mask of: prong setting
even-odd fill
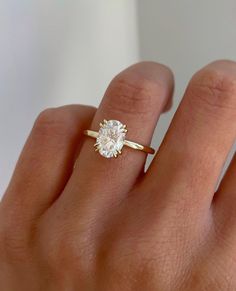
[[[95,151],[99,152],[101,155],[107,158],[111,158],[113,157],[117,158],[122,152],[122,150],[124,143],[127,131],[127,127],[119,121],[115,120],[108,120],[108,122],[105,118],[101,124],[100,122],[100,128],[96,142],[94,145],[95,149]]]

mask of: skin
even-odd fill
[[[21,290],[96,291],[135,291],[236,290],[236,156],[232,162],[218,188],[219,179],[224,164],[236,137],[236,63],[229,61],[217,61],[208,65],[195,74],[187,87],[185,94],[159,150],[149,168],[144,173],[145,154],[125,147],[122,154],[116,159],[105,159],[93,150],[94,139],[83,137],[83,130],[89,128],[96,130],[103,119],[117,119],[126,124],[129,130],[127,138],[143,144],[150,144],[155,127],[161,113],[170,107],[173,89],[173,74],[166,66],[149,62],[139,63],[122,72],[112,80],[98,109],[79,105],[71,105],[44,111],[39,115],[23,150],[10,183],[0,204],[0,286],[3,291]],[[77,159],[76,168],[72,168]]]

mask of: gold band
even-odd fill
[[[133,149],[137,150],[142,151],[149,154],[154,154],[155,152],[155,150],[153,148],[139,144],[135,142],[127,140],[125,140],[124,143],[124,145]],[[84,135],[91,137],[96,139],[98,136],[98,132],[91,130],[84,130]]]

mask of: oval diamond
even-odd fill
[[[112,120],[106,121],[106,119],[102,125],[101,123],[101,127],[98,133],[98,135],[95,146],[96,144],[97,149],[101,155],[107,158],[117,157],[118,154],[120,154],[123,147],[126,134],[126,131],[124,123],[123,125],[120,121],[114,120]]]

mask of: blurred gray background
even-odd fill
[[[173,109],[160,120],[153,141],[153,146],[157,147],[160,143],[181,98],[185,87],[194,72],[212,60],[225,58],[236,60],[236,0],[201,0],[195,1],[183,0],[179,1],[161,0],[121,0],[117,1],[103,0],[70,1],[56,0],[49,1],[23,0],[0,0],[0,198],[6,187],[21,149],[36,117],[41,110],[48,107],[71,103],[83,103],[97,106],[111,78],[122,69],[140,60],[151,60],[163,63],[171,67],[175,74],[176,86]]]

